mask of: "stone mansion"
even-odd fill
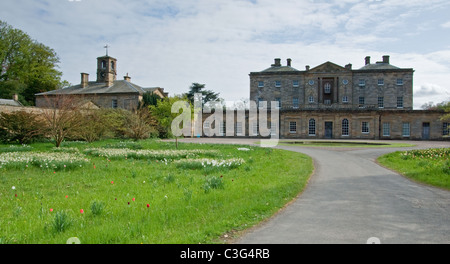
[[[313,68],[306,66],[302,71],[292,67],[292,60],[288,58],[285,67],[281,63],[281,59],[276,59],[270,67],[262,71],[250,73],[250,100],[258,103],[275,101],[280,112],[279,133],[280,138],[331,139],[421,139],[440,140],[449,134],[449,123],[441,121],[442,111],[420,110],[413,110],[413,76],[414,70],[410,68],[399,68],[390,64],[390,56],[383,56],[381,61],[371,63],[371,58],[367,56],[363,67],[359,69],[353,69],[350,63],[343,67],[328,61]],[[249,136],[256,131],[250,126]]]

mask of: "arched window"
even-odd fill
[[[344,136],[348,136],[349,134],[349,123],[348,119],[343,119],[342,122],[342,135]]]
[[[114,62],[114,61],[111,61],[111,69],[114,70],[114,65],[115,67]]]
[[[102,69],[106,69],[106,62],[104,59],[101,63],[101,67]]]
[[[315,136],[316,134],[316,124],[315,119],[310,119],[309,122],[309,135],[311,136]]]

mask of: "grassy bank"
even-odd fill
[[[400,152],[396,152],[384,155],[378,158],[379,163],[398,172],[403,175],[416,181],[435,186],[450,190],[450,162],[449,160],[450,148],[446,148],[442,149],[438,149],[416,150]]]
[[[61,149],[54,149],[51,144],[41,143],[28,146],[16,146],[0,145],[0,243],[65,243],[70,237],[78,237],[82,244],[97,243],[214,243],[225,233],[245,229],[271,216],[304,189],[313,168],[311,159],[303,154],[285,151],[233,145],[180,144],[177,151],[173,143],[150,140],[135,142],[110,140],[88,144],[81,142],[65,143]]]

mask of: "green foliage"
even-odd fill
[[[185,95],[191,104],[194,105],[194,96],[197,92],[202,94],[202,105],[203,105],[208,102],[219,101],[223,100],[219,97],[220,93],[216,93],[211,90],[204,90],[206,85],[197,83],[192,83],[192,84],[189,88],[189,92],[185,94]]]
[[[180,114],[176,113],[172,113],[172,106],[175,102],[180,101],[184,101],[189,102],[185,97],[173,96],[175,97],[170,97],[159,100],[156,106],[152,105],[149,108],[153,117],[155,118],[156,122],[156,128],[159,134],[159,138],[172,138],[173,136],[171,129],[171,125],[174,118]]]
[[[450,163],[449,158],[450,152],[450,148],[440,148],[436,149],[413,150],[402,152],[396,152],[384,155],[378,158],[378,161],[382,164],[397,171],[403,175],[414,180],[435,186],[450,189]]]
[[[147,92],[143,94],[143,103],[142,107],[147,107],[151,105],[156,106],[159,100],[161,100],[161,98],[156,94],[151,92]]]
[[[7,142],[16,142],[22,144],[29,143],[35,138],[39,136],[42,132],[43,122],[39,119],[38,115],[24,111],[15,111],[17,112],[7,113],[4,112],[0,113],[0,141]]]
[[[65,211],[57,211],[55,215],[52,223],[52,227],[54,231],[54,232],[59,233],[63,232],[72,225],[71,221],[68,215]]]
[[[28,35],[19,29],[15,29],[5,22],[0,21],[0,92],[0,96],[4,98],[11,98],[14,93],[20,94],[19,98],[24,105],[34,105],[35,97],[36,93],[44,92],[56,89],[61,85],[61,79],[62,73],[57,70],[59,59],[54,50],[34,40]]]
[[[213,177],[208,177],[205,181],[204,185],[203,186],[203,190],[206,192],[204,193],[208,193],[212,190],[210,189],[224,189],[224,183],[222,177],[212,176]]]
[[[104,208],[104,204],[103,203],[98,201],[94,201],[91,205],[91,211],[93,215],[98,216],[102,214]]]

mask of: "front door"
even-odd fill
[[[333,123],[331,122],[325,122],[325,138],[327,139],[331,139],[332,137]]]
[[[430,136],[430,123],[423,123],[422,139],[427,140],[429,140]]]

